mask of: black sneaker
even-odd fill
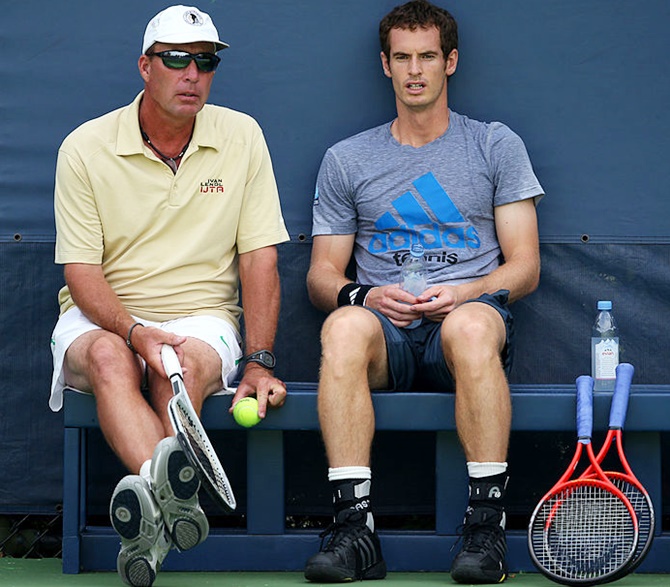
[[[505,557],[507,549],[504,527],[505,523],[505,512],[483,506],[474,509],[468,508],[462,534],[463,545],[461,550],[454,559],[451,570],[452,579],[458,583],[475,584],[502,583],[506,578],[507,572]]]
[[[382,556],[380,541],[376,532],[372,532],[365,523],[366,516],[359,512],[352,510],[344,510],[338,514],[336,521],[327,528],[321,535],[322,540],[320,552],[310,558],[307,562],[305,569],[305,579],[314,582],[343,582],[356,580],[383,579],[386,575],[386,566]],[[330,538],[324,548],[323,539],[329,534]]]

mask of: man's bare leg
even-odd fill
[[[103,330],[96,330],[84,334],[75,340],[66,352],[64,365],[66,382],[77,389],[95,394],[101,430],[110,446],[131,473],[138,473],[142,464],[152,456],[155,446],[165,435],[165,429],[160,419],[141,394],[142,366],[136,355],[129,350],[121,338]]]
[[[322,550],[311,558],[304,569],[307,580],[334,582],[367,579],[381,579],[387,574],[378,537],[375,531],[370,501],[371,472],[370,467],[370,452],[375,429],[374,414],[370,389],[386,387],[387,380],[387,362],[385,342],[380,322],[375,315],[362,308],[353,306],[339,309],[328,317],[322,329],[322,358],[318,402],[320,424],[330,467],[328,476],[332,486],[335,515],[335,524],[331,538]]]
[[[458,433],[466,456],[470,482],[469,501],[464,523],[462,549],[455,557],[451,571],[452,578],[459,583],[496,583],[504,580],[507,572],[505,565],[506,542],[504,533],[505,519],[503,503],[507,481],[507,454],[511,421],[511,404],[508,385],[500,358],[505,341],[504,323],[497,311],[487,304],[474,302],[461,305],[445,319],[441,331],[445,358],[456,382],[456,421]]]
[[[318,394],[319,420],[330,467],[357,466],[370,466],[370,450],[374,433],[374,413],[369,386],[377,387],[385,385],[387,364],[383,333],[378,319],[370,311],[352,306],[332,313],[325,322],[322,332],[322,358]]]
[[[500,357],[505,341],[504,325],[498,312],[489,305],[481,303],[469,303],[461,306],[445,319],[441,333],[447,362],[456,382],[456,420],[458,432],[467,460],[478,462],[504,462],[507,456],[511,419],[511,404],[509,388]]]
[[[184,359],[182,367],[184,375],[184,383],[196,413],[200,414],[205,400],[210,395],[219,391],[223,388],[221,373],[221,359],[215,349],[205,342],[194,338],[190,337],[181,345],[184,355]],[[174,435],[173,429],[167,412],[167,404],[173,395],[173,391],[169,380],[159,376],[150,370],[149,375],[149,401],[154,411],[160,417],[166,436]]]

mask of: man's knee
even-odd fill
[[[347,346],[347,343],[357,344],[365,341],[376,334],[376,331],[382,331],[379,322],[373,314],[364,308],[353,306],[347,306],[334,311],[326,319],[321,330],[321,340],[324,347],[335,345],[336,347]]]
[[[92,340],[88,346],[87,357],[92,366],[98,370],[110,367],[110,365],[129,364],[134,363],[134,355],[127,347],[124,341],[118,336],[112,333],[104,332]]]
[[[209,344],[201,340],[189,337],[184,345],[184,371],[185,382],[190,394],[198,393],[202,400],[209,395],[219,391],[223,388],[222,371],[222,360],[217,351]]]
[[[504,323],[498,312],[493,308],[485,304],[477,303],[469,303],[460,307],[444,320],[441,330],[441,339],[445,354],[455,360],[459,356],[470,358],[480,358],[487,355],[498,356],[504,347],[505,335]]]
[[[66,353],[64,363],[66,382],[78,389],[86,391],[95,391],[96,383],[100,384],[115,379],[132,377],[138,380],[141,376],[139,365],[135,355],[127,347],[124,341],[118,336],[105,330],[95,330],[84,334],[79,337],[71,344]]]
[[[322,352],[322,367],[340,368],[344,370],[361,368],[366,369],[372,364],[376,365],[381,364],[385,356],[385,345],[383,329],[377,317],[370,311],[360,307],[352,306],[341,308],[330,314],[324,323],[321,334]]]

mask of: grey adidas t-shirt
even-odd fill
[[[419,148],[399,144],[392,136],[389,123],[366,131],[337,143],[326,152],[318,175],[313,207],[313,235],[357,234],[354,249],[358,282],[371,285],[399,283],[400,266],[412,243],[419,241],[425,246],[430,285],[445,283],[457,284],[474,280],[493,271],[502,261],[494,224],[494,207],[529,198],[541,199],[543,191],[534,173],[522,140],[506,126],[498,122],[486,123],[473,120],[451,111],[449,128],[440,138]]]

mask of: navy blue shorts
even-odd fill
[[[441,322],[435,322],[424,318],[422,324],[413,329],[398,328],[386,316],[375,310],[367,308],[377,316],[382,326],[387,348],[389,371],[389,390],[397,391],[420,390],[454,391],[455,385],[451,374],[445,362],[440,340]],[[500,356],[505,372],[509,374],[512,362],[513,328],[513,317],[508,305],[509,290],[500,290],[493,294],[486,294],[466,302],[483,302],[496,309],[503,319],[506,330],[506,343]]]

